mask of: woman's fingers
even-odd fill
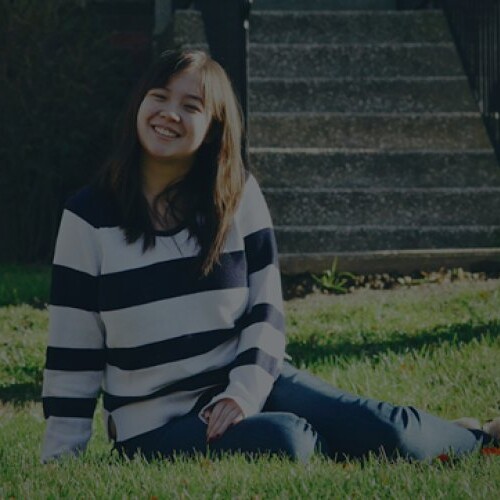
[[[238,422],[242,419],[241,412],[237,409],[231,409],[221,413],[210,432],[209,439],[217,439],[226,431],[229,426]]]
[[[229,404],[225,401],[221,401],[215,406],[208,424],[207,433],[207,440],[214,439],[221,436],[227,425],[227,421],[233,417],[234,407],[233,405]]]
[[[219,438],[226,431],[229,426],[242,420],[244,416],[242,411],[238,404],[234,401],[232,399],[226,398],[215,404],[211,411],[208,422],[207,431],[207,441]]]

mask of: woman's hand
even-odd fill
[[[204,418],[208,421],[207,432],[207,442],[220,438],[230,425],[235,424],[243,420],[244,416],[243,412],[239,405],[232,399],[228,398],[224,398],[203,413]]]

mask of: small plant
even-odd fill
[[[321,290],[326,291],[330,293],[345,294],[349,291],[348,288],[349,282],[355,280],[354,274],[347,272],[337,272],[337,258],[335,258],[330,269],[325,271],[322,275],[318,276],[314,274],[312,276],[314,280]]]

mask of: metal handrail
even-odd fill
[[[448,21],[470,82],[471,87],[477,101],[499,162],[500,164],[500,0],[442,0],[442,6]]]
[[[248,35],[250,11],[253,0],[174,0],[172,4],[173,10],[181,8],[187,8],[194,4],[195,8],[201,12],[203,19],[209,48],[212,55],[225,69],[229,75],[240,100],[244,115],[247,122],[247,96],[248,64]]]
[[[191,7],[194,3],[195,8],[201,12],[205,28],[205,32],[212,57],[219,62],[229,75],[241,105],[246,132],[242,146],[243,159],[248,166],[247,155],[248,119],[248,79],[249,23],[251,8],[253,0],[172,0],[172,12],[178,9]]]

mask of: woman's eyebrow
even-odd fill
[[[202,104],[204,103],[202,97],[198,96],[200,95],[190,94],[186,94],[185,96],[186,98],[190,98],[198,101]]]
[[[189,93],[184,95],[185,98],[190,98],[198,101],[202,104],[204,104],[204,100],[203,99],[200,95],[194,94],[189,94]],[[168,87],[164,87],[164,90],[168,92],[171,92],[171,89]]]

